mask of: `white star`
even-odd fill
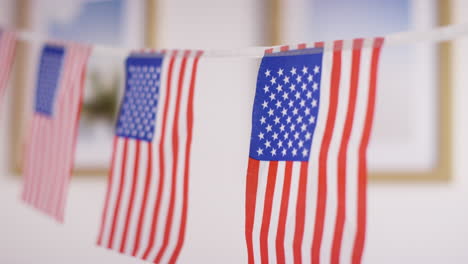
[[[301,131],[305,131],[307,127],[306,124],[303,124],[301,127]]]
[[[308,82],[311,82],[313,79],[313,77],[310,73],[307,78]]]
[[[292,91],[296,90],[295,89],[295,84],[291,84],[290,89]]]
[[[307,140],[310,140],[311,138],[311,133],[309,132],[307,132],[305,136],[306,141]]]
[[[293,67],[290,72],[291,72],[292,75],[295,75],[296,74],[296,70],[298,70],[294,67]]]
[[[266,109],[264,108],[268,107],[268,102],[266,101],[265,100],[262,104],[263,109]]]
[[[314,82],[312,86],[312,87],[315,92],[318,88],[318,83]]]
[[[284,100],[288,99],[288,93],[284,92],[284,95],[283,93],[282,97]]]
[[[272,147],[271,146],[271,142],[267,140],[265,143],[264,142],[266,148]]]
[[[302,118],[302,116],[298,116],[297,120],[296,118],[297,123],[302,123],[303,116]]]
[[[283,149],[282,151],[282,155],[285,156],[286,154],[286,149]]]
[[[306,116],[310,114],[310,108],[306,107],[305,111],[304,111]]]
[[[292,140],[289,140],[288,143],[288,147],[291,148],[293,143]]]
[[[288,139],[289,135],[289,134],[290,133],[286,132],[283,137],[284,137],[285,140]]]
[[[282,91],[282,85],[278,85],[276,89],[278,92]]]
[[[308,152],[309,151],[305,149],[302,151],[302,154],[305,158],[307,156]]]
[[[319,66],[315,66],[313,72],[314,70],[315,75],[316,74],[320,71],[320,67]]]
[[[302,82],[302,76],[299,76],[299,74],[296,78],[297,83]]]
[[[284,117],[287,113],[287,109],[285,108],[283,108],[282,113],[282,114]]]
[[[305,74],[308,72],[308,67],[304,66],[303,65],[302,73]]]
[[[264,135],[261,131],[259,134],[260,135],[258,135],[260,140],[263,139],[264,139]]]
[[[161,68],[159,66],[156,70],[157,73],[160,73],[161,72]]]
[[[316,117],[312,116],[309,118],[309,122],[310,124],[315,123],[315,118]]]
[[[265,93],[269,92],[269,86],[265,85],[265,87],[263,89]]]
[[[277,78],[273,77],[272,78],[270,81],[272,84],[276,84],[276,79]]]
[[[275,125],[276,124],[280,123],[280,118],[278,117],[276,117],[274,121]]]
[[[291,99],[288,104],[290,108],[291,107],[295,104],[294,103]]]
[[[317,107],[317,101],[315,98],[312,102],[312,107]]]
[[[297,115],[298,113],[298,109],[296,108],[294,108],[292,112],[293,112],[293,115]]]
[[[282,76],[283,75],[283,71],[285,71],[281,68],[280,68],[277,73],[278,73],[279,76]]]
[[[268,77],[269,77],[271,72],[268,68],[265,72],[265,76]]]
[[[312,96],[312,92],[310,91],[308,91],[306,95],[306,96],[309,100]]]
[[[300,97],[300,93],[298,92],[296,92],[295,97],[297,99],[301,98]]]
[[[276,149],[272,149],[271,151],[271,155],[274,156],[276,155]]]
[[[297,140],[299,137],[299,132],[297,132],[294,134],[294,138]]]
[[[298,145],[301,149],[302,148],[304,143],[301,139],[298,143]]]
[[[266,130],[268,131],[266,132],[271,132],[272,130],[272,126],[271,125],[267,125]]]
[[[285,130],[285,126],[283,123],[280,127],[280,131],[283,132]]]
[[[301,108],[302,107],[305,107],[305,100],[302,99],[300,103]]]
[[[272,137],[275,141],[276,140],[278,139],[278,134],[275,132]]]
[[[284,83],[289,83],[289,77],[287,76],[285,76],[283,80]]]
[[[275,105],[276,105],[277,108],[280,108],[282,105],[281,106],[282,102],[278,100]]]
[[[257,151],[258,155],[262,155],[263,153],[263,149],[259,148],[258,149]]]
[[[283,141],[281,140],[279,140],[277,144],[279,149],[281,147],[283,146]]]
[[[274,110],[270,108],[268,112],[268,115],[271,116],[274,114]]]
[[[294,148],[292,151],[292,155],[295,156],[297,155],[297,150]]]
[[[302,91],[303,90],[306,90],[307,86],[304,82],[301,86]]]
[[[267,123],[266,122],[266,118],[262,116],[260,120],[261,124]]]
[[[269,97],[271,100],[275,100],[276,99],[276,95],[272,93],[271,93]]]
[[[291,122],[291,118],[292,117],[288,116],[287,120],[286,120],[288,124]]]
[[[290,129],[292,131],[296,130],[295,129],[295,124],[291,124]]]

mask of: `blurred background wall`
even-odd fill
[[[453,176],[451,181],[443,183],[370,183],[368,199],[368,231],[364,263],[468,263],[468,161],[468,104],[464,103],[468,95],[468,76],[466,72],[468,68],[468,37],[454,41],[454,83],[453,118],[454,122],[453,137],[454,145]],[[0,106],[0,168],[0,263],[142,263],[137,260],[108,251],[94,246],[105,190],[106,177],[73,177],[67,208],[66,225],[58,225],[19,202],[20,178],[12,176],[9,170],[8,159],[11,155],[8,146],[10,136],[7,129],[11,124],[10,102]],[[164,0],[158,13],[163,15],[163,23],[157,26],[166,28],[158,43],[171,48],[186,47],[188,38],[193,40],[192,48],[226,47],[225,48],[262,45],[264,24],[257,22],[261,15],[264,2],[217,0],[189,1],[185,0]],[[454,23],[468,23],[468,2],[463,0],[453,0]],[[0,25],[12,25],[14,1],[0,0]],[[241,263],[242,260],[226,260],[226,263]],[[192,263],[202,263],[202,259],[194,259]]]

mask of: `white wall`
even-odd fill
[[[468,104],[464,103],[468,95],[468,50],[468,37],[456,41],[455,50],[454,127],[454,180],[448,184],[402,185],[371,184],[369,188],[369,201],[368,232],[364,263],[468,263],[468,161],[468,138]],[[19,180],[6,174],[4,158],[0,160],[0,263],[141,263],[141,262],[94,246],[105,189],[104,179],[82,178],[74,178],[72,182],[67,209],[66,225],[58,225],[19,202]],[[8,125],[7,120],[8,112],[5,105],[0,105],[0,157],[6,157],[6,137],[4,132]],[[455,0],[455,21],[468,23],[468,2],[463,0]],[[5,14],[9,13],[4,1],[0,1],[0,24],[4,23]],[[203,260],[194,260],[193,263],[201,263]]]

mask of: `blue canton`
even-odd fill
[[[151,141],[154,137],[157,109],[161,75],[161,68],[163,60],[163,56],[133,55],[127,59],[126,66],[126,88],[119,115],[116,128],[117,136],[147,141]]]
[[[65,51],[64,47],[51,45],[47,45],[43,48],[40,62],[39,71],[36,91],[35,104],[35,112],[48,116],[52,116],[53,114],[55,98],[57,93],[58,87]]]
[[[258,160],[277,161],[308,161],[317,120],[320,98],[320,86],[323,50],[319,48],[298,50],[267,54],[262,60],[258,74],[252,121],[252,129],[250,149],[250,157]]]

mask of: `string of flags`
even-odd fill
[[[116,121],[111,163],[97,242],[99,246],[154,263],[177,263],[185,249],[193,215],[204,215],[206,209],[190,206],[194,193],[206,192],[208,196],[215,186],[193,184],[201,178],[192,172],[194,152],[192,146],[197,140],[195,128],[202,117],[198,115],[196,100],[210,84],[209,80],[216,74],[204,59],[210,56],[252,56],[262,49],[261,61],[253,60],[245,70],[255,70],[245,74],[252,97],[244,99],[252,103],[251,119],[246,120],[251,126],[248,154],[238,158],[247,161],[238,178],[243,178],[243,187],[235,190],[238,208],[222,208],[243,212],[242,232],[245,263],[361,263],[365,242],[366,224],[367,148],[372,128],[378,74],[379,56],[384,44],[423,39],[443,40],[452,38],[461,32],[468,33],[468,25],[445,27],[414,36],[403,33],[383,38],[356,39],[252,49],[232,52],[186,50],[144,51],[129,53],[125,63],[125,89]],[[93,48],[103,50],[103,47],[67,42],[47,42],[43,46],[38,66],[33,113],[26,147],[22,197],[23,201],[60,222],[64,221],[67,193],[73,167],[78,124],[83,97],[87,63]],[[0,34],[0,105],[3,98],[14,59],[17,37],[25,39],[26,33],[2,30]],[[214,177],[223,177],[223,171],[219,171]]]

